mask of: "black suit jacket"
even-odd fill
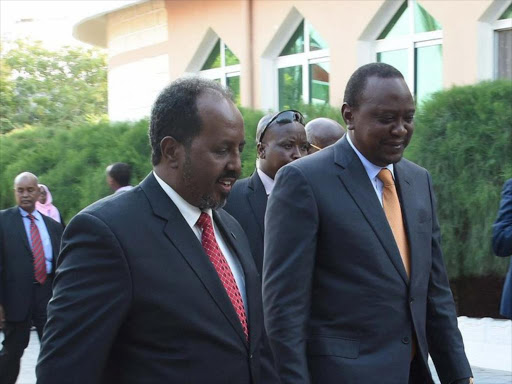
[[[411,277],[409,281],[388,222],[374,189],[359,158],[345,138],[315,154],[287,165],[279,171],[266,213],[265,254],[263,273],[263,291],[266,326],[282,383],[352,384],[369,383],[395,384],[408,382],[412,339],[416,334],[418,358],[427,366],[428,352],[432,356],[442,383],[449,383],[457,379],[472,376],[466,357],[440,248],[440,232],[436,214],[431,178],[426,170],[404,159],[397,163],[394,168],[410,245],[411,263]]]
[[[256,170],[250,177],[237,181],[234,186],[231,192],[226,205],[224,209],[229,213],[240,223],[248,238],[251,250],[253,256],[259,273],[261,274],[263,262],[264,230],[264,221],[267,202],[267,195],[262,182]]]
[[[32,303],[32,296],[34,277],[34,264],[32,252],[18,206],[0,211],[0,303],[4,308],[6,315],[6,320],[12,322],[19,322],[25,320]],[[60,246],[62,227],[59,223],[41,213],[51,240],[53,257],[53,271],[55,271],[55,265]],[[53,272],[48,278],[52,278]]]
[[[157,182],[152,173],[140,185],[129,191],[101,200],[79,213],[66,227],[54,285],[54,295],[49,305],[47,322],[37,369],[38,383],[111,384],[188,383],[193,384],[212,383],[275,383],[269,348],[265,349],[260,284],[245,235],[236,221],[222,209],[214,213],[214,219],[225,239],[242,266],[245,277],[250,340],[248,344],[237,315],[216,272],[195,235],[177,208]]]

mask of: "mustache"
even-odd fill
[[[240,173],[235,171],[229,171],[224,173],[217,179],[219,180],[225,178],[231,178],[238,179],[240,175]]]

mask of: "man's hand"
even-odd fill
[[[5,320],[5,313],[3,307],[3,306],[0,305],[0,329],[3,329]]]

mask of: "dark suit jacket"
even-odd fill
[[[82,211],[66,227],[54,285],[54,295],[49,305],[47,324],[42,342],[42,348],[36,372],[39,384],[80,383],[88,384],[211,383],[274,383],[270,350],[265,348],[262,313],[261,286],[245,235],[236,221],[222,209],[214,213],[214,219],[227,243],[239,259],[245,275],[250,340],[248,345],[237,315],[213,266],[197,238],[179,211],[157,182],[152,173],[140,185],[129,191],[103,199]]]
[[[372,383],[395,384],[408,382],[413,334],[417,336],[417,354],[427,367],[428,352],[432,356],[443,384],[472,375],[466,357],[440,248],[440,232],[435,210],[431,178],[426,170],[404,159],[394,165],[410,244],[412,269],[409,281],[385,214],[361,162],[345,138],[315,154],[287,165],[279,171],[266,213],[265,254],[263,273],[263,290],[265,321],[278,372],[283,383],[350,384]]]
[[[267,195],[262,182],[256,170],[250,177],[237,181],[234,185],[224,209],[229,213],[240,223],[248,238],[250,247],[259,273],[261,274],[263,262],[264,224],[264,220],[267,203]]]
[[[32,296],[34,277],[34,264],[32,252],[18,206],[0,211],[0,304],[4,307],[7,321],[18,322],[25,320],[32,303]],[[55,263],[60,247],[62,232],[62,226],[53,219],[41,214],[51,239],[53,256],[53,271],[55,271]],[[48,276],[51,280],[53,273]],[[51,289],[51,284],[47,285]]]
[[[493,226],[493,237],[492,242],[494,251],[497,256],[505,257],[512,255],[512,179],[508,179],[505,183],[503,187],[501,203],[496,221]],[[512,264],[511,262],[504,284],[501,302],[500,313],[507,318],[512,318]]]

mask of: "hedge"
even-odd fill
[[[0,136],[0,210],[14,205],[13,178],[22,171],[29,171],[37,175],[41,183],[45,184],[50,188],[55,204],[59,209],[66,222],[80,210],[95,201],[111,193],[105,181],[105,169],[108,164],[119,161],[128,163],[133,167],[132,184],[138,184],[151,170],[149,141],[147,135],[148,121],[144,119],[137,122],[112,123],[104,122],[87,124],[70,128],[29,127],[12,131]],[[242,177],[248,177],[254,170],[256,158],[255,131],[259,119],[265,114],[261,111],[241,108],[245,123],[246,144],[242,157]],[[300,106],[308,120],[321,116],[331,116],[340,119],[339,113],[335,109],[327,107]]]
[[[495,81],[470,86],[456,87],[436,94],[421,106],[415,118],[415,133],[406,154],[408,158],[429,170],[432,176],[438,204],[438,215],[441,227],[445,260],[450,277],[497,275],[504,276],[509,261],[493,255],[491,247],[491,229],[498,210],[501,189],[505,180],[512,177],[512,81]]]

